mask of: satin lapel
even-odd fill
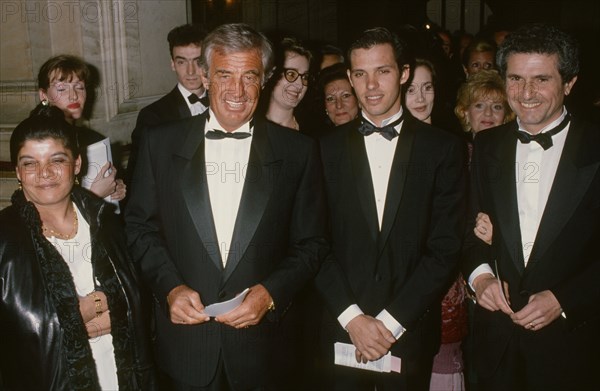
[[[363,135],[353,128],[348,133],[347,137],[350,162],[355,186],[362,209],[363,215],[367,221],[368,229],[371,234],[373,242],[376,242],[379,234],[379,225],[372,178]]]
[[[174,157],[175,164],[181,174],[181,190],[191,218],[200,238],[212,261],[218,269],[222,271],[222,262],[212,212],[208,188],[204,155],[204,128],[206,119],[205,115],[194,116],[192,121],[186,123],[191,127],[187,132],[187,136],[182,148]]]
[[[282,164],[281,160],[273,161],[274,158],[269,139],[267,125],[263,122],[257,123],[253,131],[253,136],[248,164],[248,168],[246,172],[244,185],[233,234],[231,248],[227,260],[223,281],[227,281],[239,263],[245,253],[265,211],[272,192],[274,182],[277,178]]]
[[[543,215],[541,221],[527,269],[529,273],[544,256],[549,248],[559,235],[586,193],[599,168],[600,164],[597,159],[590,165],[588,146],[584,144],[583,130],[578,128],[575,119],[571,125],[559,163],[555,177]],[[590,152],[597,155],[597,148]],[[579,161],[585,161],[587,158],[587,162],[580,164]]]
[[[480,180],[487,181],[490,185],[491,190],[490,194],[497,212],[496,218],[504,243],[513,262],[519,272],[523,273],[524,267],[517,199],[515,171],[516,151],[516,144],[517,140],[515,135],[516,123],[515,121],[498,140],[491,140],[499,145],[491,151],[492,155],[487,157],[483,157],[481,161],[485,164],[484,170],[485,176]]]
[[[378,246],[378,254],[382,251],[395,221],[396,217],[401,201],[405,183],[410,165],[412,149],[416,135],[416,130],[413,122],[407,118],[403,122],[397,143],[390,173],[386,195],[386,199],[382,224],[382,229],[379,237]]]

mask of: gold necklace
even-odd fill
[[[53,236],[58,238],[64,240],[72,239],[77,234],[78,222],[78,218],[74,207],[73,205],[72,209],[74,217],[73,222],[73,228],[70,234],[64,234],[53,230],[53,229],[46,227],[43,222],[42,224],[42,229],[44,233],[45,236]],[[51,235],[47,235],[48,232]]]

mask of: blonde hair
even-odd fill
[[[464,131],[469,133],[472,129],[467,120],[466,113],[472,103],[482,98],[498,96],[497,97],[501,98],[505,111],[503,123],[510,121],[516,117],[508,104],[504,82],[496,70],[482,70],[470,76],[467,81],[462,84],[459,89],[457,95],[457,102],[454,111],[461,124]]]

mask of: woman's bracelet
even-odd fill
[[[90,295],[94,298],[96,317],[98,318],[102,315],[103,311],[102,310],[101,300],[100,296],[95,292],[97,291],[94,291],[89,294]]]

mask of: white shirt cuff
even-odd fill
[[[474,292],[475,290],[473,284],[474,280],[479,276],[487,273],[491,274],[495,277],[494,273],[489,264],[485,263],[477,267],[470,275],[468,279],[468,283],[470,287]]]
[[[353,304],[348,307],[341,315],[339,315],[337,319],[341,326],[342,326],[345,330],[348,323],[357,316],[364,314],[357,304]]]
[[[396,340],[400,338],[405,331],[405,328],[390,314],[384,309],[375,318],[383,322],[385,326],[394,336]]]

